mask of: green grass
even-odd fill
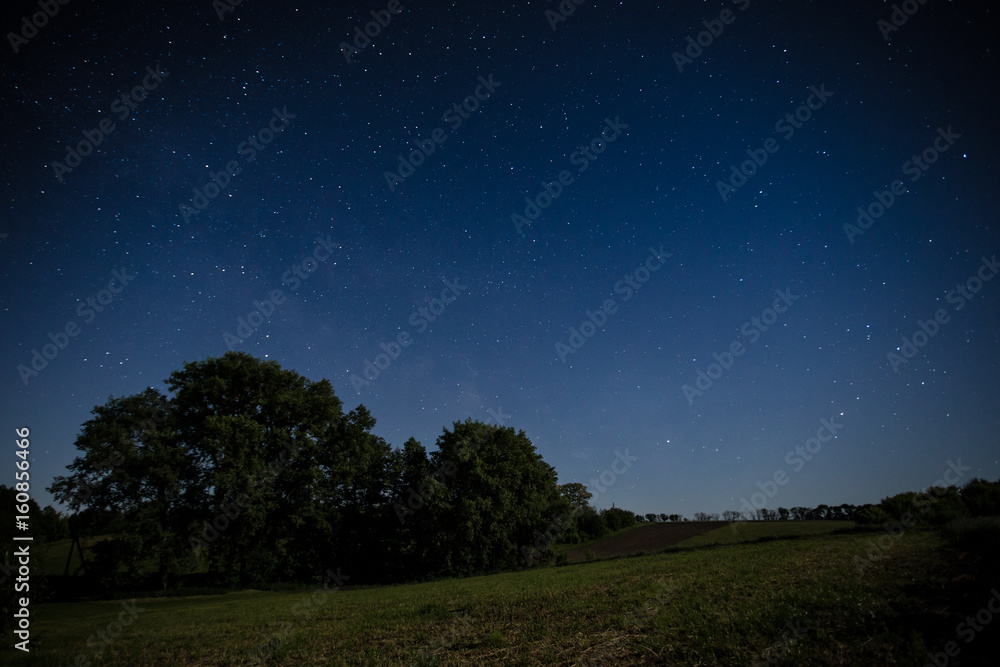
[[[936,585],[946,569],[941,540],[935,533],[911,531],[891,549],[890,555],[860,575],[852,559],[864,555],[870,535],[847,534],[718,547],[487,576],[390,587],[331,591],[313,606],[301,607],[310,592],[243,592],[217,596],[140,600],[142,611],[99,658],[87,640],[116,620],[122,609],[121,602],[55,603],[33,607],[31,656],[11,649],[9,641],[0,650],[0,662],[7,665],[63,665],[82,652],[90,665],[202,665],[251,664],[246,652],[260,648],[287,622],[291,632],[275,649],[268,664],[398,665],[403,664],[479,665],[592,664],[748,665],[764,651],[782,665],[919,664],[926,645],[903,615],[923,605],[913,584]],[[781,635],[790,621],[810,629],[786,652]]]
[[[63,575],[72,544],[72,539],[65,539],[44,544],[40,550],[41,554],[39,561],[42,574]],[[82,538],[81,542],[85,556],[89,561],[93,559],[94,555],[91,549],[93,545],[107,538],[107,536]],[[73,547],[73,553],[69,563],[70,567],[70,574],[77,574],[81,565],[79,551]]]
[[[736,522],[728,526],[719,528],[685,540],[676,546],[680,548],[705,546],[715,544],[735,544],[743,542],[750,542],[768,538],[776,539],[827,534],[840,530],[849,530],[857,525],[852,521],[827,521],[770,521]]]

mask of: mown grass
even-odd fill
[[[99,657],[87,639],[118,619],[122,602],[57,603],[34,607],[31,656],[3,647],[0,662],[12,665],[69,665],[81,653],[90,665],[202,665],[255,664],[247,652],[258,652],[287,621],[292,632],[262,656],[268,665],[388,665],[411,664],[470,665],[653,665],[748,665],[763,655],[777,665],[919,665],[928,650],[913,615],[924,610],[921,590],[939,586],[946,561],[940,536],[912,530],[881,560],[860,574],[853,557],[864,557],[870,535],[847,534],[717,547],[479,577],[380,588],[332,590],[303,608],[311,592],[243,592],[217,596],[140,600],[138,616]],[[789,622],[809,629],[792,645],[782,638]]]

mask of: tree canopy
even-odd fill
[[[362,404],[347,414],[328,380],[315,381],[244,353],[234,352],[185,365],[166,379],[169,396],[152,388],[96,406],[75,442],[80,454],[50,488],[55,498],[83,517],[111,511],[110,537],[97,547],[106,581],[167,583],[192,572],[206,572],[213,581],[231,585],[288,579],[306,580],[340,566],[358,579],[376,581],[496,570],[517,566],[517,546],[531,542],[532,531],[544,524],[559,498],[554,469],[544,462],[524,433],[467,419],[443,431],[432,454],[412,438],[397,450],[372,432],[376,420]]]

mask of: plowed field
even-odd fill
[[[604,558],[629,555],[640,552],[652,553],[680,543],[687,539],[729,524],[724,521],[708,521],[704,522],[652,523],[614,536],[590,546],[572,549],[565,552],[570,562],[585,562],[587,551],[593,552],[595,558]]]

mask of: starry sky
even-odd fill
[[[70,2],[27,29],[38,3],[10,3],[4,17],[1,247],[3,428],[31,427],[35,499],[52,502],[44,488],[74,459],[76,434],[94,406],[162,383],[181,364],[238,349],[332,384],[348,410],[363,402],[378,420],[375,432],[397,447],[413,435],[430,449],[443,428],[468,417],[524,430],[560,480],[591,485],[595,506],[684,514],[735,509],[763,487],[774,491],[766,507],[873,502],[897,492],[927,488],[959,461],[962,479],[1000,477],[999,269],[996,11],[985,4],[929,0],[895,16],[892,3],[718,1],[554,2],[243,2],[237,7],[200,0],[159,5]],[[6,477],[13,482],[13,442]]]

